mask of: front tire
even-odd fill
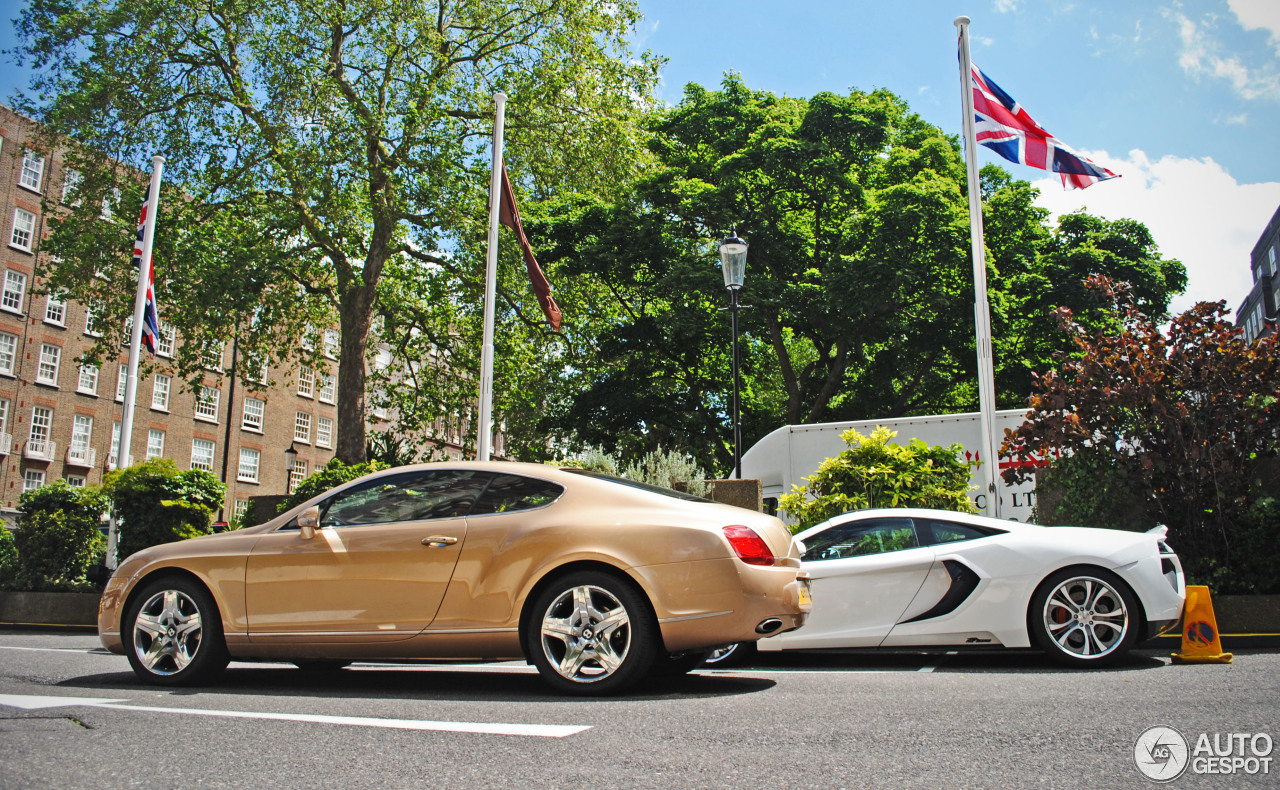
[[[645,677],[654,663],[657,647],[656,625],[645,597],[629,583],[612,574],[595,571],[581,571],[558,579],[544,590],[534,602],[526,635],[528,654],[545,681],[559,692],[577,695],[603,695],[621,692]]]
[[[136,675],[146,682],[161,685],[189,685],[204,682],[223,670],[229,661],[222,630],[220,613],[212,597],[200,583],[182,577],[169,577],[150,582],[131,601],[122,623],[126,655]]]
[[[1031,601],[1028,614],[1028,625],[1038,645],[1059,663],[1075,667],[1098,667],[1112,664],[1129,651],[1136,642],[1141,618],[1139,604],[1126,583],[1114,574],[1100,568],[1067,568],[1052,574],[1041,583]]]

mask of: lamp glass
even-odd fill
[[[730,289],[741,289],[744,279],[748,246],[747,242],[734,234],[720,242],[719,251],[722,262],[722,271],[726,287]]]

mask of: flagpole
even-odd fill
[[[138,269],[134,311],[130,337],[129,354],[122,417],[118,458],[119,468],[124,469],[132,465],[131,449],[137,386],[137,376],[148,287],[151,282],[151,265],[155,224],[158,213],[159,194],[164,162],[164,156],[156,155],[152,157],[153,168],[147,196],[141,261]],[[109,522],[107,561],[109,567],[115,568],[117,533],[114,516]]]
[[[961,90],[963,110],[963,128],[968,179],[968,196],[971,224],[971,238],[975,295],[975,324],[979,381],[980,420],[982,433],[982,457],[979,472],[986,493],[985,514],[1001,518],[1001,504],[997,487],[998,462],[994,410],[995,399],[990,316],[987,291],[979,169],[975,127],[975,116],[971,73],[972,69],[969,40],[969,16],[959,16],[953,21],[959,32]]]
[[[492,432],[491,427],[494,350],[494,334],[497,267],[497,243],[500,207],[506,94],[498,91],[494,94],[495,108],[491,182],[489,196],[489,219],[487,243],[486,278],[484,302],[483,335],[479,400],[477,460],[490,461]]]

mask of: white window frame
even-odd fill
[[[99,329],[95,328],[95,320],[94,309],[90,306],[86,306],[85,313],[85,321],[83,334],[92,337],[101,337],[102,333]]]
[[[77,453],[82,457],[86,455],[91,445],[92,441],[93,417],[88,415],[74,414],[71,437],[69,449],[81,451]]]
[[[82,475],[67,474],[65,477],[66,482],[70,487],[77,488],[83,488],[87,483],[87,478]]]
[[[18,185],[33,192],[39,193],[43,179],[43,173],[45,161],[44,157],[27,148],[24,153],[21,165]]]
[[[126,393],[128,372],[127,364],[121,363],[119,366],[119,372],[118,376],[115,397],[116,402],[123,402]]]
[[[333,435],[334,419],[323,416],[318,416],[316,423],[316,442],[315,446],[319,448],[332,449],[333,445]]]
[[[323,403],[332,404],[336,403],[336,376],[322,372],[319,376],[318,400]]]
[[[36,214],[15,206],[9,246],[30,253],[34,242],[36,222]]]
[[[324,329],[324,354],[331,359],[337,359],[340,354],[340,334],[338,330],[330,328]]]
[[[309,412],[297,411],[295,418],[294,440],[308,444],[311,444],[311,434],[312,416]]]
[[[203,350],[201,354],[200,361],[201,366],[208,370],[217,371],[221,371],[225,352],[225,344],[215,340],[210,346]],[[212,348],[213,344],[217,346],[216,350]]]
[[[295,459],[292,466],[289,471],[287,493],[292,493],[296,491],[298,486],[308,475],[308,461],[301,459]]]
[[[242,429],[257,433],[262,433],[264,424],[266,402],[257,398],[246,396],[244,400],[242,415]],[[250,403],[257,404],[251,407]]]
[[[147,460],[163,457],[166,433],[163,429],[149,429],[148,434],[146,456]]]
[[[8,433],[8,419],[10,403],[9,399],[0,398],[0,433]]]
[[[25,295],[25,290],[27,282],[27,274],[10,269],[5,272],[3,288],[0,292],[0,308],[6,311],[20,314],[24,312],[22,306]]]
[[[96,395],[99,376],[99,366],[88,364],[81,364],[79,370],[79,375],[77,385],[77,392],[90,395]]]
[[[153,390],[151,404],[151,409],[159,411],[168,412],[170,399],[171,385],[171,377],[165,374],[156,373],[154,377],[153,382]]]
[[[61,201],[64,205],[79,206],[81,201],[78,194],[79,188],[83,181],[83,178],[80,172],[74,169],[65,169],[61,194]],[[69,201],[68,197],[75,198]]]
[[[67,313],[67,304],[66,300],[57,298],[54,294],[48,294],[46,301],[46,308],[43,321],[48,324],[65,328],[65,321]]]
[[[171,358],[175,345],[175,330],[162,322],[160,325],[160,334],[157,340],[157,355]]]
[[[244,520],[248,514],[251,508],[251,500],[244,498],[237,498],[234,503],[233,510],[233,517],[243,525]]]
[[[248,448],[241,448],[237,470],[237,481],[257,483],[259,474],[261,454],[259,450]]]
[[[18,356],[18,348],[19,340],[18,336],[5,332],[0,332],[0,374],[11,376],[15,375],[15,368]]]
[[[191,469],[200,469],[212,473],[216,451],[216,444],[211,440],[193,438],[191,461],[190,465]]]
[[[37,369],[36,382],[56,387],[60,368],[61,347],[48,343],[42,343]]]
[[[53,408],[41,406],[33,406],[31,416],[29,436],[29,442],[43,444],[49,441],[53,419]]]
[[[119,465],[120,446],[121,434],[121,422],[113,422],[112,438],[108,461],[111,466],[114,467]]]
[[[306,366],[302,366],[299,370],[297,394],[302,397],[313,398],[314,396],[316,380],[316,373],[313,368]]]
[[[45,485],[45,471],[41,469],[26,469],[24,472],[24,479],[23,492],[34,490]]]
[[[220,404],[220,391],[217,387],[202,386],[201,390],[196,399],[194,410],[194,418],[201,421],[217,423]]]

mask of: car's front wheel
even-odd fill
[[[561,692],[580,695],[600,695],[620,692],[642,679],[654,664],[657,647],[656,627],[646,600],[631,584],[612,574],[594,571],[584,571],[568,575],[549,585],[535,600],[526,634],[528,653],[542,676],[552,686]]]
[[[144,681],[165,685],[187,685],[205,681],[225,668],[229,660],[223,636],[219,611],[209,592],[197,582],[183,577],[168,577],[151,582],[134,597],[125,613],[122,631],[127,657],[135,673]]]
[[[1136,642],[1140,618],[1139,604],[1127,585],[1115,574],[1100,568],[1068,568],[1051,575],[1040,585],[1032,599],[1028,615],[1029,625],[1038,644],[1057,661],[1071,666],[1082,667],[1104,666],[1121,658]]]

